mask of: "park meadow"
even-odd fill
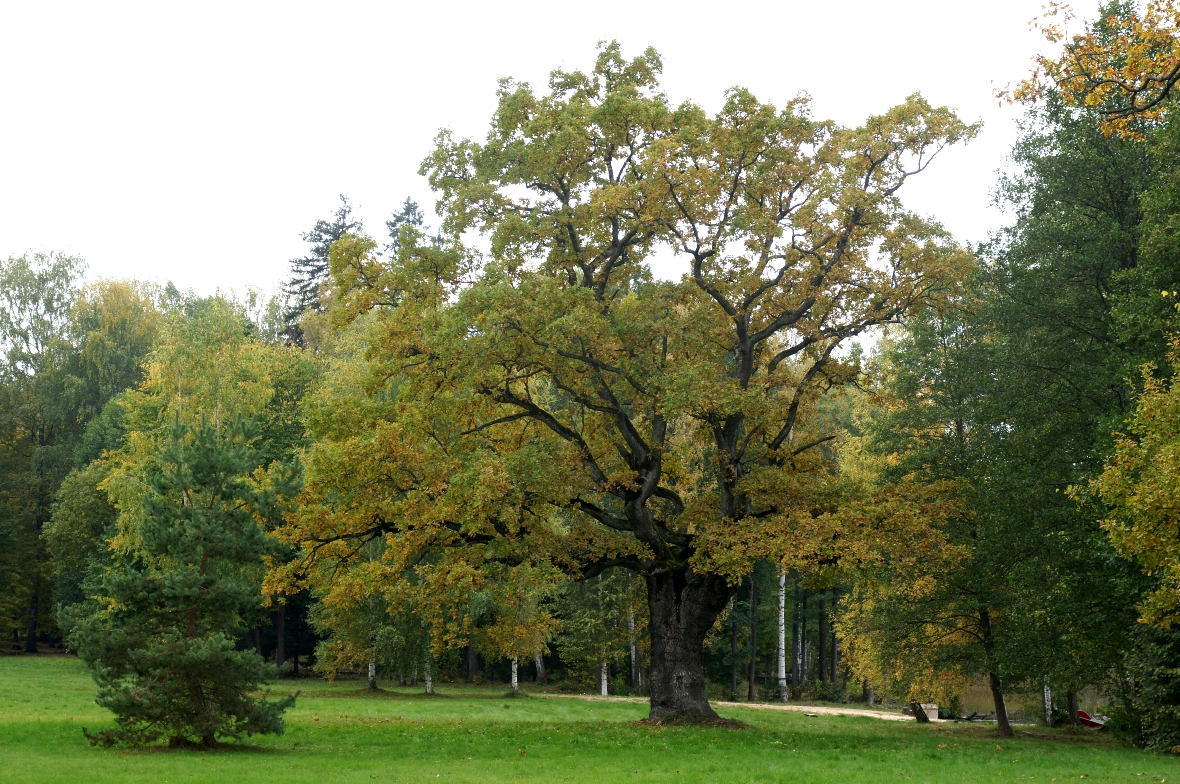
[[[83,665],[72,657],[0,657],[0,764],[8,781],[30,782],[285,782],[563,782],[868,782],[891,781],[941,782],[1164,781],[1180,775],[1180,762],[1169,756],[1148,754],[1116,744],[1106,733],[1018,726],[1015,738],[1000,739],[993,725],[886,721],[874,718],[730,707],[719,711],[746,726],[726,729],[643,724],[648,709],[644,700],[606,700],[537,692],[516,700],[507,696],[505,685],[439,684],[436,697],[384,682],[379,692],[368,692],[363,680],[281,682],[277,687],[299,687],[300,699],[288,713],[286,732],[205,751],[93,749],[80,734],[82,725],[95,730],[111,720],[108,713],[93,704],[94,686]]]
[[[912,206],[913,183],[983,137],[983,123],[916,90],[851,122],[824,118],[807,92],[773,103],[738,85],[713,96],[671,99],[661,52],[607,39],[538,83],[501,78],[473,137],[443,128],[410,156],[432,203],[406,198],[375,228],[344,193],[300,237],[303,250],[270,294],[214,280],[211,295],[157,280],[92,276],[82,255],[38,248],[0,260],[0,781],[572,781],[799,782],[1148,780],[1180,775],[1180,0],[1110,0],[1087,12],[1051,3],[1033,25],[1047,45],[1021,81],[989,94],[1017,116],[1016,134],[992,188],[1004,222],[973,243]]]

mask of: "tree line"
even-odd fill
[[[979,247],[964,247],[936,222],[906,209],[900,194],[947,147],[968,142],[980,129],[916,95],[853,128],[814,118],[804,97],[777,108],[735,87],[715,116],[662,94],[655,51],[627,60],[616,43],[602,46],[592,71],[554,71],[545,91],[506,79],[484,142],[440,134],[421,168],[437,195],[438,228],[408,199],[375,240],[344,198],[332,219],[316,222],[281,297],[202,297],[131,281],[82,282],[79,259],[30,253],[2,264],[2,607],[15,641],[64,640],[89,664],[119,728],[91,735],[96,742],[212,744],[220,738],[280,730],[287,699],[249,696],[257,684],[309,667],[330,678],[349,671],[433,687],[440,678],[547,679],[649,695],[653,721],[720,722],[709,697],[934,700],[952,708],[969,682],[988,682],[1000,732],[1010,733],[1007,698],[1036,695],[1048,723],[1076,718],[1078,692],[1097,687],[1111,700],[1112,725],[1141,746],[1180,745],[1175,711],[1175,483],[1178,249],[1177,128],[1166,78],[1147,99],[1104,87],[1132,82],[1124,52],[1149,34],[1163,71],[1179,49],[1159,46],[1170,3],[1145,11],[1115,2],[1014,95],[1027,103],[1020,137],[996,192],[1012,221]],[[656,252],[676,255],[684,274],[676,281],[655,279],[647,262]]]

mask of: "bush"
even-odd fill
[[[1115,687],[1107,728],[1124,741],[1145,749],[1180,753],[1180,630],[1144,626],[1135,631],[1133,643],[1126,655],[1126,671]]]

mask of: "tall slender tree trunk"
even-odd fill
[[[41,582],[38,573],[34,572],[31,576],[32,588],[28,612],[25,652],[34,654],[38,652],[37,634],[39,622]],[[35,517],[35,531],[39,541],[45,522],[46,496],[44,491],[46,474],[41,460],[35,455],[34,459],[37,467],[37,495]],[[39,421],[37,429],[37,454],[48,445],[44,421]]]
[[[819,679],[822,685],[828,683],[827,670],[827,647],[828,633],[827,614],[826,591],[820,594],[818,609],[819,614],[818,623],[817,650],[817,657],[819,661]]]
[[[300,614],[297,607],[293,607],[294,610],[292,619],[293,633],[293,642],[292,673],[293,677],[299,677],[300,639]]]
[[[285,631],[286,609],[286,605],[280,605],[274,612],[274,622],[276,634],[275,663],[277,669],[281,672],[286,660],[285,643],[286,629]]]
[[[777,674],[780,700],[784,703],[788,701],[786,656],[787,658],[786,641],[786,573],[785,569],[780,568],[779,573],[778,596],[778,629],[777,652]]]
[[[370,648],[370,656],[368,664],[367,681],[367,690],[374,691],[378,689],[376,662],[376,655],[375,646]]]
[[[1047,677],[1043,684],[1043,690],[1042,695],[1046,726],[1052,728],[1053,726],[1053,713],[1052,694],[1050,684]]]
[[[836,616],[838,596],[837,591],[833,589],[831,604],[830,609],[832,617],[832,621],[830,624],[830,657],[829,678],[831,684],[834,690],[837,685],[838,670],[839,664],[839,649],[836,628],[834,620]]]
[[[635,633],[636,623],[635,614],[632,607],[628,619],[630,663],[630,686],[634,689],[639,685],[638,664],[638,653]]]
[[[756,698],[756,674],[757,652],[757,613],[758,601],[756,575],[752,572],[751,576],[750,599],[750,641],[751,649],[749,662],[748,683],[748,701],[753,702]]]
[[[862,686],[864,700],[867,706],[871,707],[875,705],[875,691],[867,679],[863,681],[863,688]]]
[[[39,598],[40,590],[38,582],[34,576],[34,581],[33,590],[30,599],[28,611],[26,640],[25,643],[25,652],[33,654],[38,652],[37,634],[38,627],[39,607]]]
[[[736,613],[736,595],[730,600],[730,626],[731,648],[731,699],[738,700],[738,635]]]
[[[601,696],[605,697],[609,695],[609,662],[604,659],[600,664],[599,670],[600,690]]]
[[[1068,709],[1071,723],[1075,726],[1080,726],[1078,695],[1077,691],[1071,689],[1067,694]]]
[[[543,654],[537,654],[535,658],[536,682],[540,684],[547,682],[547,676]]]
[[[519,657],[515,656],[511,658],[511,664],[510,687],[513,694],[517,694],[519,690],[518,669]]]
[[[732,595],[732,590],[723,577],[698,573],[689,568],[645,575],[648,596],[652,653],[649,675],[651,719],[693,722],[715,721],[719,718],[708,702],[702,657],[703,641]]]
[[[792,668],[791,679],[792,687],[796,689],[800,688],[802,680],[801,661],[801,625],[803,617],[800,589],[796,581],[794,588],[794,598],[792,618]]]

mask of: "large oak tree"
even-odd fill
[[[380,259],[367,238],[349,238],[333,246],[333,271],[348,315],[377,310],[369,340],[374,392],[389,411],[362,424],[363,408],[339,412],[323,447],[312,452],[306,505],[292,532],[311,558],[383,536],[389,559],[438,583],[438,596],[484,564],[550,563],[581,580],[620,566],[646,581],[651,629],[651,717],[658,720],[712,721],[700,656],[703,639],[755,558],[788,558],[797,521],[811,518],[823,460],[816,446],[827,439],[807,413],[819,394],[853,374],[837,352],[847,340],[952,294],[968,256],[940,226],[904,209],[897,193],[946,146],[970,138],[977,128],[916,96],[853,129],[811,118],[804,98],[776,108],[735,87],[714,116],[690,102],[673,107],[659,89],[660,58],[651,50],[628,62],[613,43],[602,48],[591,73],[554,71],[545,94],[505,79],[487,138],[482,144],[443,133],[422,168],[439,195],[446,245],[424,242],[408,227],[394,259]],[[674,263],[678,280],[657,280],[652,268]]]

